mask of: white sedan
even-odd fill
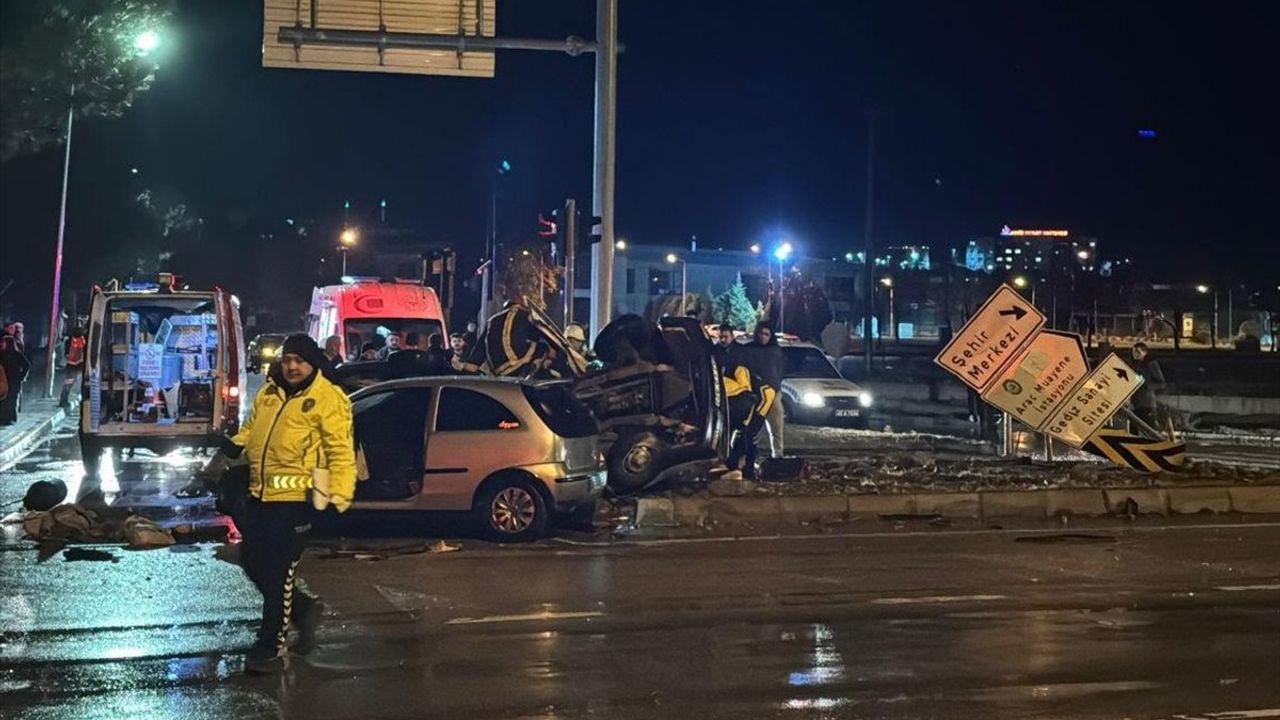
[[[873,403],[873,395],[856,384],[842,377],[832,362],[818,347],[808,343],[791,342],[783,344],[784,368],[782,386],[782,398],[784,410],[789,421],[813,425],[866,427],[868,414]]]

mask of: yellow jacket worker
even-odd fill
[[[753,376],[746,366],[730,361],[725,369],[724,384],[730,412],[730,427],[738,432],[732,440],[727,463],[731,473],[738,473],[741,463],[741,477],[754,480],[757,449],[756,438],[776,401],[776,391],[757,376]]]
[[[305,335],[292,335],[282,345],[280,361],[271,368],[268,379],[256,397],[248,420],[222,450],[232,458],[244,454],[249,464],[249,496],[240,517],[235,518],[243,539],[240,548],[242,567],[263,596],[263,615],[256,642],[246,658],[246,670],[261,673],[281,670],[291,620],[298,623],[299,642],[295,649],[303,654],[311,649],[321,609],[319,601],[294,574],[311,530],[312,498],[317,509],[332,504],[340,513],[349,507],[355,484],[352,411],[348,397],[319,371],[325,359],[315,342]]]

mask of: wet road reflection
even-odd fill
[[[305,558],[301,573],[329,604],[317,651],[274,678],[245,678],[242,660],[259,613],[258,601],[227,548],[206,544],[138,552],[103,546],[115,562],[68,562],[56,554],[44,560],[8,526],[0,557],[0,716],[7,718],[467,718],[1025,718],[1208,717],[1208,713],[1280,707],[1280,526],[1224,527],[1143,532],[1117,528],[1099,543],[1020,543],[1010,534],[775,539],[760,542],[570,545],[553,541],[524,547],[497,547],[466,538],[459,552],[352,555],[316,548]],[[210,517],[208,498],[174,499],[198,458],[141,456],[105,466],[100,485],[76,485],[76,494],[98,491],[113,506],[147,508],[172,520]],[[77,466],[63,439],[0,477],[0,501],[10,502],[36,477],[71,478]]]

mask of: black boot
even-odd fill
[[[298,592],[296,587],[291,617],[291,624],[296,628],[298,635],[296,642],[291,650],[300,655],[308,655],[316,648],[316,635],[319,623],[322,616],[324,607],[318,596],[305,592]]]
[[[275,674],[281,672],[284,667],[284,659],[276,648],[259,644],[255,644],[246,655],[245,664],[245,670],[247,674],[262,675]]]

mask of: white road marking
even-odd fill
[[[477,618],[465,617],[447,620],[444,624],[449,625],[462,625],[513,622],[523,622],[545,620],[572,619],[583,619],[599,617],[603,617],[606,613],[595,611],[585,611],[583,612],[547,612],[512,615],[486,616]]]
[[[614,540],[603,542],[581,541],[564,538],[553,538],[553,542],[573,546],[600,548],[604,547],[681,545],[747,542],[810,541],[867,538],[933,537],[997,535],[1054,535],[1063,533],[1062,528],[985,528],[969,530],[945,529],[922,531],[884,531],[857,533],[834,533],[818,535],[783,535],[737,536]],[[1218,523],[1112,527],[1102,526],[1086,528],[1088,532],[1111,532],[1118,536],[1130,534],[1193,530],[1280,528],[1280,522],[1256,522],[1252,523]]]
[[[900,597],[876,598],[869,601],[873,604],[894,605],[943,603],[978,601],[990,601],[1008,599],[1005,595],[980,595],[934,596]]]
[[[1280,708],[1266,709],[1212,712],[1198,714],[1179,714],[1171,716],[1169,720],[1249,720],[1257,718],[1280,718]]]
[[[1275,584],[1244,585],[1236,586],[1221,586],[1214,589],[1226,592],[1240,592],[1259,591],[1280,590],[1280,583]]]

